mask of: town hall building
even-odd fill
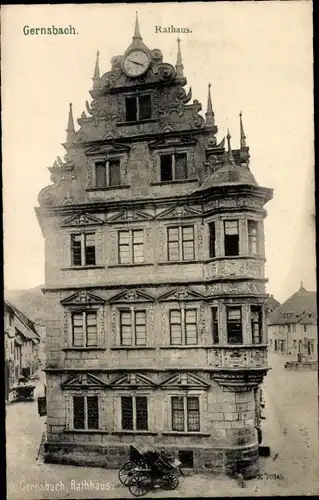
[[[40,192],[36,212],[45,240],[45,293],[48,306],[46,328],[47,424],[46,461],[119,467],[129,456],[129,445],[142,438],[179,456],[184,466],[199,471],[242,473],[247,477],[254,477],[259,471],[260,417],[260,387],[267,370],[266,292],[264,231],[265,205],[272,197],[272,190],[258,185],[250,168],[250,156],[240,114],[240,147],[232,150],[230,133],[219,142],[209,85],[206,113],[200,114],[202,104],[193,98],[184,73],[180,40],[177,45],[176,65],[166,62],[161,50],[149,48],[144,44],[136,18],[133,40],[123,54],[112,58],[110,71],[101,74],[98,53],[93,78],[92,99],[74,126],[73,110],[70,103],[64,159],[58,158],[50,169],[52,183]]]

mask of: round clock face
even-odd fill
[[[150,59],[147,53],[143,51],[139,50],[134,50],[127,55],[124,61],[123,68],[125,72],[128,76],[136,77],[142,75],[148,68],[150,63]]]

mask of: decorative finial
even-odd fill
[[[226,138],[227,136],[228,152],[228,157],[231,163],[235,162],[234,161],[233,154],[232,155],[231,144],[230,142],[231,136],[228,128],[227,130],[227,134]]]
[[[211,94],[211,83],[209,83],[208,86],[208,99],[207,104],[206,121],[206,125],[213,126],[215,125],[214,114],[212,105]]]
[[[73,118],[73,114],[72,103],[70,103],[69,106],[69,110],[68,125],[66,130],[67,134],[67,142],[71,142],[74,140],[75,134],[74,122]]]
[[[303,285],[303,281],[301,281],[301,283],[300,288],[304,288]]]
[[[242,120],[242,112],[240,111],[240,145],[241,149],[243,149],[247,147],[246,142],[246,137],[244,131]]]
[[[133,39],[138,39],[142,40],[142,37],[140,31],[138,17],[138,13],[136,10],[136,15],[135,26]]]
[[[183,71],[184,67],[182,61],[181,49],[180,45],[181,41],[180,38],[177,38],[178,49],[177,50],[177,60],[176,65],[177,77],[183,78]]]
[[[100,77],[99,60],[99,49],[97,52],[95,67],[94,69],[93,82],[93,89],[95,89],[99,87],[100,81]]]

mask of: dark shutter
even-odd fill
[[[84,397],[82,396],[74,396],[73,399],[73,425],[74,429],[85,429],[85,416],[84,401]]]
[[[71,235],[71,240],[72,260],[72,265],[80,265],[82,264],[81,253],[81,235],[79,234],[73,234],[75,235]]]
[[[143,396],[136,396],[136,430],[148,430],[148,412],[147,401],[147,397]]]
[[[219,342],[219,337],[218,318],[218,308],[216,307],[212,307],[212,332],[213,342],[214,344],[218,344]]]
[[[125,99],[125,103],[126,121],[128,122],[137,121],[137,98],[135,97],[129,97]]]
[[[109,185],[112,186],[117,186],[121,185],[120,168],[120,160],[114,159],[109,161]]]
[[[173,180],[172,163],[172,155],[162,155],[160,156],[161,170],[161,180],[162,182],[169,181]]]
[[[143,120],[152,118],[151,117],[151,96],[149,95],[143,95],[139,96],[139,120]]]
[[[98,429],[99,427],[99,414],[98,401],[98,397],[96,396],[88,396],[87,399],[87,417],[88,429]]]
[[[216,256],[215,247],[216,237],[215,226],[215,222],[211,222],[209,225],[209,257],[212,258]]]
[[[121,397],[121,403],[122,425],[122,429],[125,430],[133,430],[133,404],[132,397],[130,396],[125,396]]]
[[[86,234],[85,237],[85,264],[88,265],[94,265],[96,264],[96,260],[95,239],[95,234],[91,233],[93,234]]]
[[[185,153],[177,153],[175,156],[175,179],[178,180],[187,179],[187,154]]]
[[[106,163],[104,162],[96,162],[95,164],[96,182],[96,186],[99,187],[104,187],[107,185],[106,180]]]

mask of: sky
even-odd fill
[[[48,167],[65,152],[61,145],[66,140],[68,105],[72,101],[75,118],[79,118],[90,95],[96,52],[99,48],[101,74],[110,71],[110,58],[124,52],[131,42],[137,9],[142,39],[150,49],[161,48],[165,62],[176,64],[177,37],[180,35],[185,77],[193,92],[193,98],[202,102],[205,113],[207,98],[207,86],[210,81],[215,119],[219,129],[218,139],[222,139],[230,128],[233,149],[239,146],[239,111],[243,113],[244,126],[251,155],[251,169],[260,185],[274,189],[274,199],[266,205],[268,216],[265,221],[267,291],[282,302],[299,288],[301,281],[308,290],[315,290],[314,148],[313,97],[312,6],[308,1],[268,2],[171,3],[152,4],[28,5],[2,7],[2,78],[4,257],[5,289],[28,289],[44,283],[44,240],[34,212],[39,191],[51,182]],[[23,35],[23,27],[74,26],[77,35]],[[168,27],[190,28],[191,33],[156,33],[155,26]]]

